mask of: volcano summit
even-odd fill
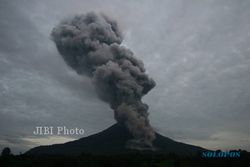
[[[99,133],[73,141],[62,144],[58,144],[47,146],[41,146],[33,148],[25,154],[32,155],[79,155],[82,153],[90,153],[96,155],[124,154],[138,151],[139,150],[130,149],[126,146],[127,142],[134,137],[129,133],[126,127],[118,123]],[[196,152],[206,151],[203,148],[182,143],[173,140],[156,133],[156,137],[153,143],[155,148],[154,153],[174,153],[180,155],[193,155],[198,153]],[[145,151],[151,151],[150,150],[143,150]]]

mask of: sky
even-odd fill
[[[124,39],[122,45],[132,50],[137,58],[143,60],[147,72],[156,82],[156,87],[149,92],[142,100],[149,105],[150,121],[155,131],[172,139],[210,149],[244,149],[250,151],[250,84],[250,20],[250,1],[246,0],[161,0],[157,1],[151,0],[126,1],[120,0],[73,0],[0,0],[0,150],[7,146],[15,153],[24,152],[31,148],[36,146],[57,143],[62,143],[100,132],[115,123],[113,112],[107,104],[98,99],[92,83],[89,78],[77,75],[75,71],[69,68],[62,59],[50,37],[51,30],[64,18],[92,11],[105,14],[112,18],[116,19],[123,33]],[[85,130],[85,135],[61,136],[34,136],[33,131],[36,126],[65,126],[69,128],[79,127]]]

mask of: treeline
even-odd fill
[[[79,156],[65,156],[61,155],[55,156],[47,155],[39,156],[17,155],[12,155],[8,149],[0,158],[0,166],[3,167],[55,167],[53,166],[60,167],[119,167],[202,167],[207,167],[214,166],[212,167],[233,166],[250,166],[249,160],[250,158],[250,153],[245,151],[241,151],[241,157],[237,158],[202,158],[199,152],[194,156],[179,156],[173,153],[168,154],[164,154],[140,153],[113,155],[102,155],[82,154]]]

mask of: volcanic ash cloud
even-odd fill
[[[155,82],[145,73],[143,62],[134,57],[133,52],[121,45],[123,38],[116,22],[105,15],[93,13],[88,13],[83,15],[78,15],[70,19],[63,20],[61,23],[54,28],[51,34],[52,38],[56,45],[59,52],[62,56],[66,63],[80,75],[85,75],[91,78],[95,87],[97,93],[100,99],[108,103],[114,111],[114,117],[119,124],[124,124],[134,138],[128,142],[127,147],[135,149],[144,149],[153,148],[152,142],[155,138],[155,134],[149,122],[148,115],[148,105],[142,102],[142,97],[150,91],[155,86]]]

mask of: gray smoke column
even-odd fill
[[[79,74],[88,76],[92,79],[99,97],[104,101],[110,104],[110,106],[114,111],[114,116],[118,123],[125,125],[134,138],[128,142],[128,147],[138,149],[144,149],[153,148],[152,142],[155,138],[155,134],[149,122],[148,115],[148,106],[141,101],[142,97],[150,91],[155,86],[155,82],[145,73],[143,62],[134,57],[133,52],[123,46],[120,45],[123,39],[117,24],[115,21],[102,14],[90,13],[83,15],[78,15],[70,19],[66,19],[53,29],[51,36],[56,45],[59,52],[67,64]]]

